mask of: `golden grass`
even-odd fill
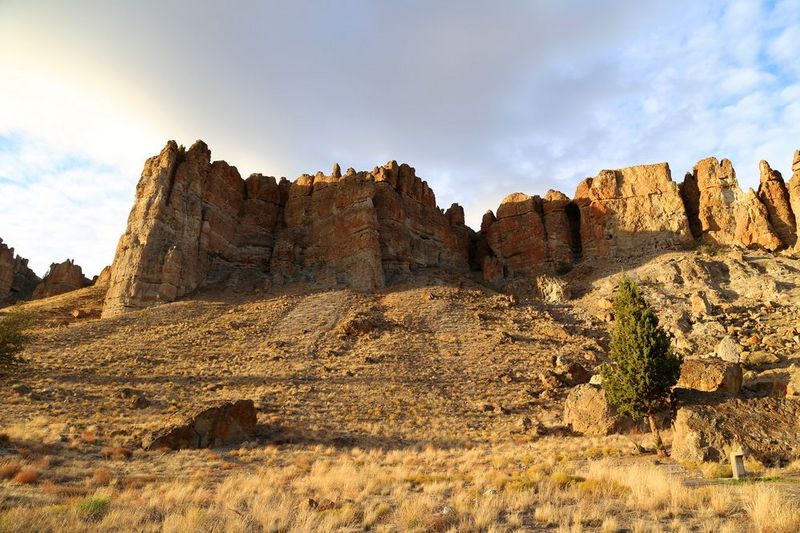
[[[687,471],[675,464],[653,464],[648,457],[634,456],[600,459],[568,458],[593,445],[586,439],[565,440],[547,439],[533,445],[476,446],[471,449],[412,448],[401,450],[338,449],[324,446],[250,447],[211,454],[201,451],[147,456],[140,465],[135,458],[123,465],[141,469],[151,462],[159,470],[182,471],[178,479],[155,475],[134,486],[132,478],[100,466],[83,485],[59,485],[48,480],[34,487],[52,504],[0,510],[0,531],[38,530],[45,531],[96,529],[107,530],[178,531],[195,530],[262,531],[507,531],[550,528],[562,531],[734,531],[749,529],[782,533],[797,525],[798,496],[763,485],[708,484],[697,477],[688,485]],[[225,471],[198,467],[226,462],[233,458],[247,466]],[[63,475],[67,466],[55,464],[47,474]],[[88,487],[101,487],[93,495]]]

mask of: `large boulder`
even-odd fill
[[[752,457],[766,464],[789,461],[800,458],[800,400],[779,400],[774,398],[730,399],[716,395],[705,395],[689,399],[689,404],[679,409],[675,419],[671,455],[675,460],[693,462],[714,461],[725,462],[732,448],[741,448],[747,457]]]
[[[255,437],[256,417],[256,410],[254,404],[251,400],[238,400],[233,402],[222,402],[212,406],[201,408],[188,414],[183,422],[160,430],[147,437],[143,442],[143,447],[148,450],[166,448],[175,450],[182,449],[207,448],[220,447],[238,443]]]
[[[676,183],[672,181],[668,163],[629,167],[617,170],[603,170],[595,178],[588,178],[579,184],[573,201],[580,209],[580,228],[583,256],[588,258],[607,257],[632,257],[656,250],[680,247],[691,244],[692,238],[685,209]]]
[[[37,286],[33,292],[32,297],[34,299],[44,298],[61,294],[82,288],[90,285],[91,281],[84,276],[81,267],[75,264],[73,260],[69,259],[61,263],[53,263],[44,278]]]
[[[743,376],[742,367],[738,364],[732,363],[716,358],[708,358],[704,359],[687,359],[683,361],[679,380],[677,386],[683,388],[707,392],[721,392],[735,394],[739,392],[742,386]]]
[[[587,435],[602,436],[630,431],[636,426],[630,418],[618,414],[614,408],[609,404],[604,391],[599,387],[589,384],[583,384],[573,388],[567,396],[564,406],[564,423],[570,426],[573,431]]]

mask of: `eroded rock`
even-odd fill
[[[588,384],[582,384],[572,389],[566,399],[564,405],[564,423],[570,426],[576,432],[588,435],[603,436],[615,433],[623,433],[631,430],[636,426],[629,417],[619,415],[613,407],[608,403],[605,393],[601,388]]]
[[[81,267],[75,264],[73,260],[69,259],[61,263],[53,263],[44,278],[37,286],[33,292],[32,297],[34,299],[45,298],[61,294],[82,288],[90,285],[91,281],[84,276]]]
[[[708,392],[722,392],[734,394],[738,393],[742,386],[743,376],[742,367],[738,364],[729,362],[716,358],[707,358],[705,359],[689,359],[682,361],[680,377],[676,387]]]
[[[28,267],[28,260],[14,254],[14,249],[8,247],[0,238],[0,306],[16,303],[18,301],[29,299],[36,287],[41,281],[37,275]]]
[[[212,406],[199,409],[189,414],[183,423],[169,427],[154,433],[143,441],[143,448],[150,450],[164,448],[175,450],[184,449],[220,447],[238,443],[255,437],[256,411],[254,404],[251,400],[238,400],[233,402],[223,402]]]
[[[726,399],[712,395],[695,399],[693,404],[682,407],[678,410],[674,425],[673,440],[671,455],[675,460],[693,462],[713,461],[726,462],[731,448],[741,448],[747,457],[752,457],[766,464],[789,461],[800,457],[800,400],[778,400],[774,398],[736,399]]]

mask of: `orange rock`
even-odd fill
[[[83,275],[81,267],[75,264],[71,259],[68,259],[61,263],[53,263],[41,283],[38,284],[32,294],[32,299],[39,299],[65,293],[74,290],[88,286],[92,283]]]
[[[790,204],[790,195],[783,178],[779,172],[772,169],[767,162],[762,160],[760,164],[760,183],[757,195],[766,208],[769,221],[775,233],[785,247],[793,247],[797,239],[797,231],[795,215]]]

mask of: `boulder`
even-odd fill
[[[742,386],[743,376],[742,367],[738,364],[729,362],[716,358],[708,358],[706,359],[687,359],[682,362],[680,377],[676,387],[708,392],[721,392],[735,394],[739,392]]]
[[[765,207],[772,228],[781,241],[784,247],[791,247],[795,245],[797,238],[797,229],[795,215],[791,207],[789,191],[780,172],[773,170],[767,162],[762,160],[760,164],[760,184],[758,189],[757,196]]]
[[[690,299],[692,314],[699,316],[705,315],[709,314],[711,310],[711,306],[707,298],[704,293],[700,292],[692,295]]]
[[[729,363],[740,363],[742,348],[731,336],[725,336],[716,347],[715,353],[718,358]]]
[[[149,450],[167,448],[174,450],[185,449],[220,447],[238,443],[255,437],[256,411],[254,404],[251,400],[238,400],[231,402],[222,402],[209,407],[200,408],[188,414],[183,422],[160,430],[147,437],[143,442],[143,447]]]
[[[44,278],[37,286],[33,292],[32,299],[37,299],[44,298],[61,294],[82,288],[90,285],[91,281],[84,276],[81,267],[75,264],[72,259],[68,259],[61,263],[53,263]]]
[[[582,255],[588,258],[619,257],[633,257],[656,250],[681,247],[691,244],[692,238],[686,213],[677,184],[672,181],[668,163],[630,167],[617,170],[603,170],[595,178],[588,178],[579,184],[573,201],[580,208],[580,230]]]
[[[763,205],[754,191],[750,188],[748,192],[736,206],[735,217],[736,225],[734,235],[735,243],[750,248],[762,248],[769,251],[774,251],[782,247],[782,242],[773,229],[769,221],[767,208]]]
[[[688,399],[689,404],[679,409],[674,424],[671,457],[679,461],[696,462],[711,461],[726,462],[731,448],[741,448],[747,457],[752,457],[766,464],[790,461],[800,457],[800,400],[779,400],[774,398],[730,399],[711,394]]]
[[[564,409],[564,423],[570,426],[573,431],[587,435],[600,436],[630,431],[636,426],[630,418],[619,415],[613,407],[608,403],[605,393],[601,388],[588,384],[582,384],[572,389],[565,400]]]
[[[566,281],[556,277],[548,275],[541,275],[536,278],[536,285],[538,293],[543,300],[550,303],[562,303],[570,299],[570,291],[569,286]]]

